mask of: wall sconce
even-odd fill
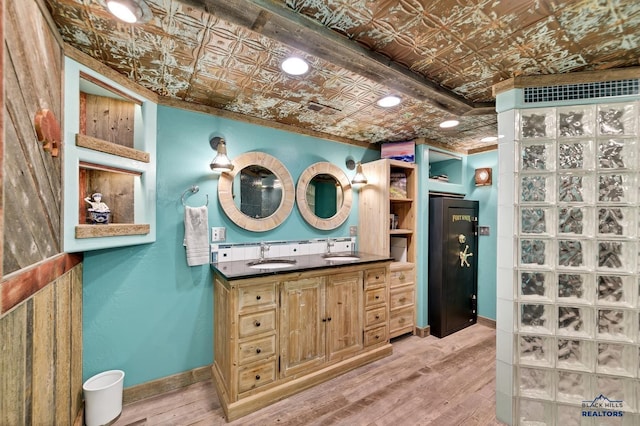
[[[234,166],[228,156],[227,157],[226,143],[224,139],[220,137],[213,137],[210,141],[211,148],[218,152],[210,164],[211,170],[215,172],[229,172],[233,170]]]
[[[351,184],[353,188],[358,189],[367,184],[368,182],[367,178],[366,177],[363,172],[361,163],[359,161],[356,166],[356,173],[352,179],[351,180]]]
[[[479,168],[475,170],[475,186],[490,186],[492,183],[492,168]]]
[[[106,4],[109,11],[117,18],[128,23],[143,23],[148,21],[151,17],[151,12],[149,8],[143,0],[107,0]]]

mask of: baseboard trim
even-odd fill
[[[211,366],[205,366],[191,370],[144,383],[123,389],[123,402],[125,405],[150,397],[158,395],[202,381],[211,379]]]
[[[430,326],[427,326],[423,327],[416,327],[415,330],[415,335],[422,338],[426,337],[430,335]]]
[[[477,323],[491,328],[496,329],[496,321],[492,319],[480,316],[478,316],[477,319]]]

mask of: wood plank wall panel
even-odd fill
[[[3,168],[4,160],[5,121],[4,88],[4,73],[5,66],[4,53],[5,49],[4,36],[4,16],[5,2],[4,0],[0,0],[0,35],[2,35],[3,43],[0,44],[0,62],[2,66],[0,66],[0,276],[3,276],[2,258],[3,260],[3,250],[4,232],[3,221],[4,213],[4,193],[3,189],[4,185],[4,172]]]
[[[62,172],[61,157],[53,157],[37,142],[33,121],[37,110],[50,109],[59,122],[63,121],[62,94],[62,43],[43,0],[0,0],[0,30],[3,40],[0,50],[2,60],[0,110],[0,199],[0,221],[0,274],[3,278],[0,284],[0,357],[0,425],[45,424],[74,424],[82,404],[82,255],[61,254],[61,194]]]
[[[4,156],[11,161],[3,161],[3,194],[5,210],[3,220],[3,273],[8,274],[61,252],[61,157],[52,157],[37,141],[33,122],[36,112],[43,108],[51,109],[58,121],[62,122],[62,52],[58,41],[49,28],[47,21],[36,1],[5,0],[4,15],[4,36],[5,44],[3,77],[5,94],[5,107]]]
[[[0,352],[0,368],[4,377],[0,382],[0,425],[26,424],[43,425],[56,424],[71,425],[81,407],[82,391],[82,263],[74,267],[0,318],[0,342],[6,342]]]
[[[0,320],[0,342],[4,342],[0,354],[0,371],[2,371],[2,380],[0,380],[0,425],[28,425],[25,415],[27,411],[26,405],[31,399],[29,392],[30,386],[26,386],[26,369],[27,339],[27,316],[28,305],[32,301],[28,301],[9,313]]]
[[[84,134],[93,137],[117,144],[132,148],[134,147],[134,121],[135,105],[131,102],[100,96],[89,94],[83,94],[84,100],[83,108],[86,116],[81,118],[84,123]]]

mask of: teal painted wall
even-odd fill
[[[478,236],[478,253],[479,257],[478,270],[478,315],[495,320],[496,316],[496,303],[497,297],[496,293],[497,271],[497,198],[498,150],[467,156],[467,180],[466,185],[468,189],[466,199],[479,200],[479,226],[487,226],[491,229],[489,236]],[[492,167],[493,182],[491,186],[475,187],[474,172],[476,168]]]
[[[349,225],[358,225],[357,192],[354,196],[354,207],[348,220],[335,231],[318,231],[307,224],[295,208],[283,224],[270,232],[256,233],[240,229],[226,218],[217,201],[217,178],[209,169],[209,164],[215,154],[208,142],[212,136],[224,136],[230,158],[249,151],[263,151],[278,158],[288,169],[295,182],[306,167],[318,161],[327,161],[339,166],[350,178],[354,173],[345,167],[346,157],[365,162],[380,158],[377,151],[230,120],[218,117],[159,106],[158,110],[157,157],[157,240],[151,244],[86,252],[84,260],[83,304],[83,375],[85,380],[95,374],[110,369],[123,369],[126,374],[125,383],[127,387],[211,364],[213,349],[213,314],[212,275],[208,265],[187,267],[183,244],[184,230],[184,209],[180,200],[183,191],[193,185],[198,185],[201,191],[186,198],[190,206],[202,205],[209,195],[209,226],[223,226],[227,228],[227,242],[241,242],[261,240],[288,240],[349,235]]]

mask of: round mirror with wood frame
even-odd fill
[[[239,226],[250,231],[261,232],[267,231],[275,228],[284,222],[292,210],[295,198],[293,179],[284,165],[277,158],[262,152],[248,152],[238,156],[233,160],[234,168],[232,172],[227,172],[220,175],[218,186],[218,198],[221,206],[229,219]],[[270,171],[281,186],[282,193],[279,204],[274,213],[266,217],[252,217],[244,213],[238,203],[234,202],[234,196],[240,196],[240,188],[235,188],[234,194],[234,178],[245,169],[253,169],[257,166]]]
[[[315,228],[323,230],[331,230],[336,228],[346,221],[351,211],[352,201],[352,190],[350,182],[345,173],[339,167],[327,162],[319,162],[310,166],[302,172],[297,184],[296,195],[296,202],[300,213],[307,223]],[[317,216],[310,206],[316,205],[315,200],[309,200],[309,185],[313,182],[315,177],[331,177],[336,182],[336,198],[340,199],[336,203],[336,211],[334,215],[326,218]]]

